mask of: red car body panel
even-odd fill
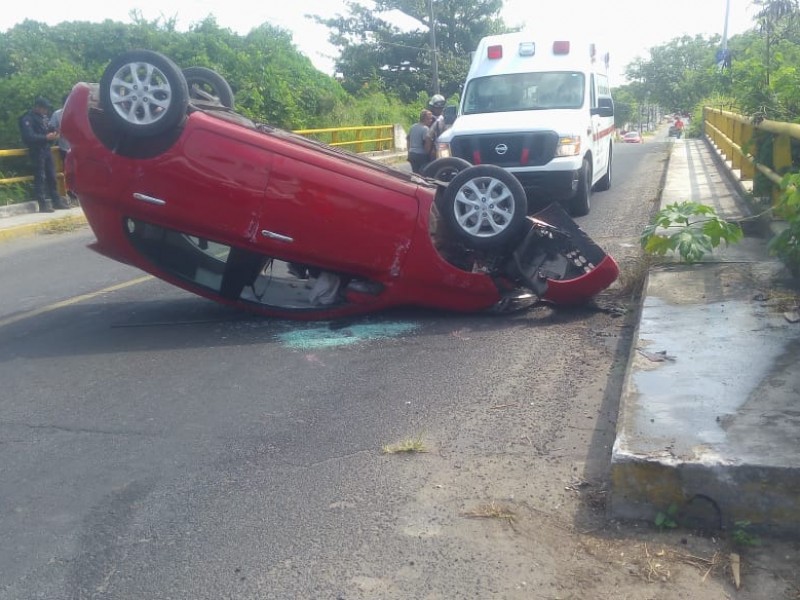
[[[302,312],[270,307],[259,312],[309,319],[334,317],[401,305],[419,305],[466,312],[492,308],[502,297],[490,275],[462,270],[442,259],[428,234],[431,209],[438,187],[420,177],[278,130],[265,133],[197,110],[189,114],[175,143],[152,158],[133,158],[115,153],[99,140],[89,116],[96,109],[96,85],[80,83],[75,86],[65,106],[61,129],[71,145],[65,169],[69,187],[76,192],[97,241],[93,249],[111,258],[135,266],[177,286],[210,299],[242,307],[246,302],[229,300],[158,267],[132,245],[125,232],[125,219],[134,218],[198,237],[210,239],[291,262],[310,263],[326,269],[351,273],[383,284],[385,290],[376,296],[347,292],[351,303]]]

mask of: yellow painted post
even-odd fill
[[[742,164],[741,171],[741,180],[753,180],[755,176],[755,168],[751,157],[746,157]],[[744,147],[752,141],[753,137],[754,129],[752,125],[748,123],[742,123],[742,140],[743,152],[746,151]]]
[[[356,132],[356,152],[359,153],[363,152],[363,145],[361,142],[362,138],[363,139],[362,131],[363,130],[359,129]]]
[[[51,150],[56,172],[57,188],[59,195],[63,197],[66,196],[66,188],[63,162],[59,150],[58,146],[53,146]]]
[[[786,134],[775,134],[772,141],[773,151],[772,170],[782,177],[786,172],[790,170],[792,165],[790,136]],[[782,192],[778,186],[772,185],[772,196],[773,204],[777,202]]]
[[[734,152],[731,142],[734,136],[733,125],[733,120],[728,113],[723,116],[723,132],[726,139],[728,140],[724,142],[724,152],[727,160],[732,160]]]
[[[743,126],[740,120],[734,120],[733,125],[733,135],[732,139],[734,144],[740,148],[742,147],[742,130]],[[735,151],[732,160],[732,168],[741,171],[744,160],[741,151]]]

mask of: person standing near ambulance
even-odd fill
[[[430,161],[430,153],[426,151],[425,142],[429,127],[433,120],[433,115],[431,111],[427,109],[423,109],[420,114],[418,122],[412,126],[407,137],[408,149],[408,154],[407,158],[412,168],[412,172],[419,174],[422,170]]]
[[[443,133],[446,128],[443,112],[446,104],[445,98],[439,94],[435,94],[430,99],[428,103],[428,109],[433,114],[434,118],[428,129],[425,139],[425,149],[431,160],[435,160],[437,157],[436,143],[439,136]]]

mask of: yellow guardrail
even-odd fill
[[[760,172],[772,183],[771,196],[774,203],[781,194],[780,182],[782,178],[792,167],[791,144],[793,139],[800,140],[800,124],[765,120],[755,122],[750,118],[728,111],[711,107],[703,107],[705,133],[731,163],[732,168],[740,171],[740,179],[749,181],[754,178],[756,171]],[[770,164],[760,163],[751,152],[755,136],[757,132],[771,136],[772,156]]]
[[[309,129],[295,130],[294,133],[316,139],[331,146],[348,147],[357,153],[390,151],[395,149],[394,125],[375,125],[373,126],[355,126],[332,128]],[[56,166],[59,193],[66,194],[63,170],[63,166],[58,148],[54,146],[52,150]],[[8,185],[18,183],[25,183],[33,181],[32,175],[0,178],[0,185]],[[27,156],[28,152],[25,148],[0,150],[0,158]]]
[[[59,193],[63,196],[66,194],[66,189],[63,171],[63,166],[60,153],[57,146],[53,146],[51,150],[56,168],[57,185]],[[4,178],[0,178],[0,185],[7,185],[17,183],[25,183],[34,181],[32,175],[20,176]],[[0,151],[0,158],[7,157],[21,157],[28,156],[28,149],[6,149]]]
[[[295,130],[294,133],[316,139],[332,146],[351,146],[356,153],[385,151],[394,149],[394,125],[376,125],[374,126],[357,126],[334,128],[312,129]]]

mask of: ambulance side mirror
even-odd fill
[[[443,113],[444,121],[447,126],[451,125],[455,122],[457,114],[457,106],[452,105],[450,106],[445,106]]]
[[[614,117],[614,107],[612,98],[608,97],[600,97],[598,100],[598,106],[591,109],[591,115],[597,115],[603,117]]]

